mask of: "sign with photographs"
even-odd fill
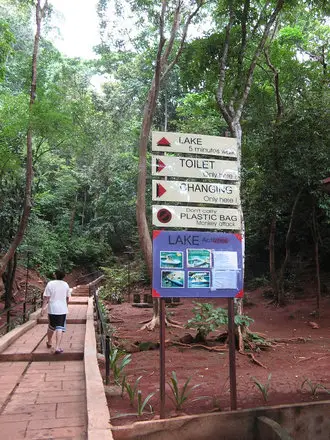
[[[242,249],[241,234],[218,232],[184,231],[174,231],[154,230],[153,235],[153,297],[205,297],[209,298],[222,297],[239,297],[243,295],[242,264]]]

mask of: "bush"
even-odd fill
[[[117,265],[115,268],[101,267],[105,275],[105,284],[100,293],[101,298],[107,300],[111,301],[112,303],[119,304],[123,302],[125,294],[130,284],[135,283],[141,280],[141,272],[140,268],[134,268],[133,265],[129,266],[121,265]]]
[[[228,325],[228,317],[227,310],[222,308],[214,308],[213,304],[207,303],[196,303],[196,307],[193,308],[194,317],[188,321],[185,328],[193,328],[197,329],[197,332],[195,340],[199,342],[205,342],[207,337],[210,332],[214,331],[220,327]],[[248,327],[253,320],[253,319],[245,315],[235,315],[234,321],[236,326],[241,326]]]

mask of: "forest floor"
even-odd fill
[[[322,297],[321,314],[319,318],[315,317],[315,298],[302,298],[293,300],[284,307],[275,307],[263,294],[261,290],[248,293],[248,304],[243,312],[255,320],[250,327],[250,331],[262,333],[269,339],[278,341],[267,350],[252,353],[257,363],[249,356],[237,353],[236,359],[237,393],[238,409],[250,408],[268,405],[286,404],[330,399],[330,297]],[[167,418],[182,414],[194,414],[215,411],[230,410],[229,369],[229,359],[227,347],[222,352],[210,351],[201,347],[175,345],[182,337],[188,333],[195,337],[195,331],[190,329],[167,327],[166,332],[166,408]],[[109,305],[111,324],[115,329],[114,341],[131,353],[132,361],[123,369],[127,382],[133,385],[138,377],[142,375],[137,388],[142,391],[142,400],[150,393],[156,393],[149,402],[153,409],[153,414],[146,414],[141,417],[128,414],[136,413],[136,402],[131,406],[127,393],[108,397],[112,425],[128,424],[138,420],[147,420],[159,416],[159,350],[138,351],[137,345],[142,342],[152,341],[157,344],[159,340],[159,330],[152,331],[140,330],[142,322],[152,317],[152,308],[134,308],[130,302],[116,305]],[[173,370],[176,373],[180,387],[191,377],[189,387],[198,386],[192,390],[181,411],[176,411],[175,406],[171,399],[172,394],[168,384]],[[192,316],[193,300],[184,298],[179,306],[166,308],[172,319],[179,322],[184,326]],[[265,385],[269,378],[269,388],[266,402],[255,381]],[[213,302],[215,306],[226,307],[227,300],[204,301]],[[212,341],[209,346],[214,346],[214,336],[221,334],[221,329],[209,335]],[[104,376],[104,364],[100,361],[100,373]],[[218,347],[225,347],[220,342]]]

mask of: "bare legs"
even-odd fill
[[[47,333],[47,347],[50,348],[52,344],[52,336],[53,338],[54,331],[48,328]]]
[[[61,330],[56,330],[55,333],[55,341],[56,345],[55,347],[55,351],[62,351],[61,346],[62,339],[63,335],[63,331]],[[52,344],[52,338],[54,334],[54,331],[50,329],[48,329],[47,332],[47,347],[50,348],[51,348]]]
[[[63,331],[61,330],[56,330],[56,344],[55,351],[60,351],[61,349],[61,343],[63,335]]]

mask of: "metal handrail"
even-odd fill
[[[84,284],[88,284],[94,281],[98,278],[103,275],[103,272],[100,270],[98,270],[85,275],[84,275],[80,277],[75,281],[76,283],[76,285]]]
[[[102,310],[100,307],[99,299],[98,295],[100,287],[94,289],[93,293],[97,319],[97,323],[98,333],[100,334],[101,346],[102,353],[104,354],[106,371],[105,375],[106,377],[106,385],[108,385],[110,381],[110,345],[111,341],[110,337],[109,326],[108,326]]]
[[[40,294],[34,292],[33,296],[27,299],[24,299],[23,303],[21,302],[6,308],[0,312],[0,318],[6,314],[6,322],[0,326],[0,334],[2,334],[4,328],[6,329],[5,333],[7,333],[18,325],[26,322],[29,315],[37,310],[38,306],[40,306],[42,302]],[[22,313],[13,317],[11,315],[11,311],[17,308],[23,306]],[[31,308],[28,307],[30,304]]]

